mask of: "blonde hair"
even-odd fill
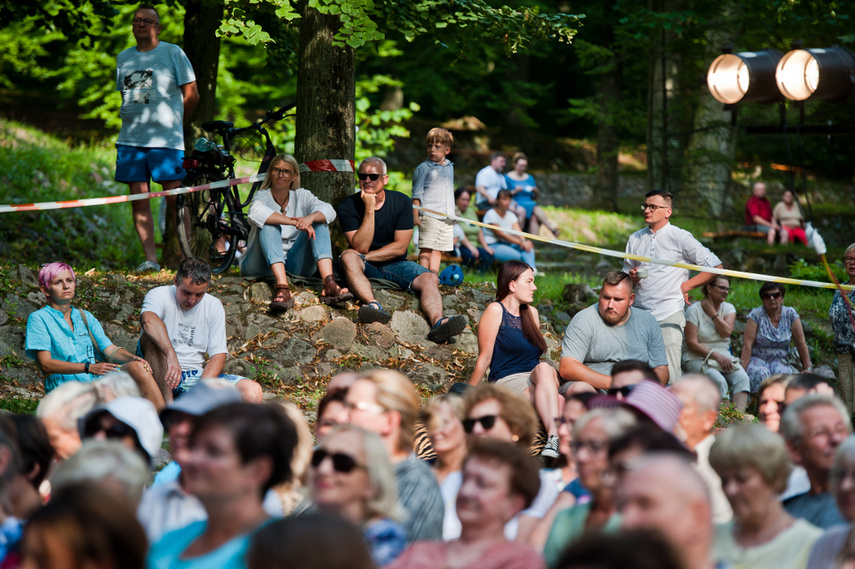
[[[454,416],[461,421],[466,417],[464,410],[464,402],[462,397],[453,393],[445,393],[433,397],[426,403],[422,413],[423,422],[427,428],[428,434],[442,427],[438,423],[438,414],[443,403],[448,404]]]
[[[451,132],[443,128],[436,127],[431,129],[426,136],[426,141],[428,144],[435,143],[439,143],[450,147],[453,142],[453,136]]]
[[[709,463],[719,476],[725,469],[753,468],[760,474],[766,484],[780,495],[786,488],[791,469],[791,465],[787,449],[783,438],[757,423],[749,423],[731,426],[718,434],[710,450]]]
[[[260,189],[267,189],[271,187],[272,183],[272,172],[275,167],[281,163],[284,162],[290,165],[295,170],[295,175],[290,188],[288,189],[297,189],[302,187],[300,173],[299,164],[293,156],[286,154],[279,154],[272,159],[271,161]]]
[[[377,369],[360,376],[359,380],[365,380],[373,383],[377,390],[376,398],[377,404],[387,410],[397,412],[400,416],[397,445],[399,449],[412,449],[415,430],[420,408],[420,401],[419,396],[411,380],[407,376],[392,370]]]

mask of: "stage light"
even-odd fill
[[[852,93],[855,79],[855,56],[847,49],[839,47],[819,48],[793,50],[782,57],[778,63],[775,75],[778,88],[783,95],[789,99],[796,101],[815,99],[835,101],[844,99]]]
[[[715,59],[708,70],[707,81],[709,90],[717,100],[725,104],[734,104],[738,102],[751,102],[770,103],[781,99],[781,94],[774,85],[775,70],[782,55],[780,51],[770,49],[754,52],[726,53]]]

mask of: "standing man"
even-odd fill
[[[160,183],[164,190],[178,188],[185,174],[182,164],[185,151],[183,129],[184,118],[190,115],[199,99],[194,72],[187,56],[178,46],[161,41],[157,38],[162,28],[157,11],[151,5],[141,4],[134,14],[131,26],[136,46],[122,51],[117,58],[117,90],[122,93],[121,115],[122,125],[117,144],[116,181],[129,184],[130,194],[141,194],[150,192],[150,180]],[[154,225],[149,199],[132,202],[134,225],[142,243],[146,259],[136,270],[142,272],[161,269],[157,259],[154,237]],[[175,197],[167,197],[168,215],[175,215]]]
[[[676,381],[681,376],[681,356],[685,323],[684,308],[688,301],[688,292],[712,280],[715,275],[711,273],[701,273],[689,279],[690,270],[626,259],[624,265],[624,272],[628,273],[635,285],[635,306],[649,311],[656,319],[661,327],[668,363],[670,381]],[[709,267],[722,268],[721,259],[701,244],[689,232],[670,225],[669,220],[672,214],[673,194],[658,188],[647,193],[642,208],[645,222],[648,227],[634,233],[628,238],[626,253],[668,261],[688,263]]]
[[[772,209],[771,203],[766,196],[766,185],[762,182],[756,182],[753,187],[753,196],[746,202],[745,211],[745,222],[747,230],[766,233],[768,245],[774,245],[777,234],[782,234],[782,243],[786,242],[781,226],[773,220]]]
[[[357,315],[361,323],[388,322],[393,316],[379,304],[373,294],[369,278],[378,278],[392,281],[402,288],[418,294],[420,306],[431,326],[427,339],[440,344],[461,333],[467,325],[466,316],[443,317],[443,307],[437,274],[422,266],[406,259],[406,253],[413,234],[414,223],[411,199],[400,192],[383,189],[388,180],[386,163],[380,158],[370,157],[361,162],[358,169],[359,186],[361,191],[345,198],[338,206],[338,218],[349,246],[340,257],[349,290],[363,303]]]
[[[262,400],[262,391],[259,384],[247,378],[222,373],[228,356],[225,313],[221,301],[207,293],[212,275],[209,264],[193,257],[182,260],[173,285],[154,288],[146,294],[140,314],[141,332],[138,351],[147,357],[164,398],[168,404],[177,396],[187,391],[203,378],[220,378],[237,387],[244,401],[259,404]]]

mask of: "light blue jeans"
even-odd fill
[[[502,263],[512,260],[518,260],[526,263],[533,269],[535,269],[535,250],[525,251],[519,246],[515,244],[510,244],[497,242],[489,245],[494,251],[494,257],[495,261]]]
[[[306,277],[314,276],[317,271],[317,262],[321,259],[332,259],[331,242],[328,225],[319,221],[312,225],[315,232],[315,239],[311,240],[306,232],[300,231],[298,236],[288,251],[283,251],[280,225],[264,225],[256,235],[256,239],[249,243],[247,250],[240,262],[241,276],[252,278],[272,276],[271,264],[282,262],[289,273]]]

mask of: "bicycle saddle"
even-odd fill
[[[207,131],[212,132],[220,133],[228,130],[234,127],[234,123],[231,121],[225,121],[218,120],[214,121],[209,121],[202,123],[201,128]]]

